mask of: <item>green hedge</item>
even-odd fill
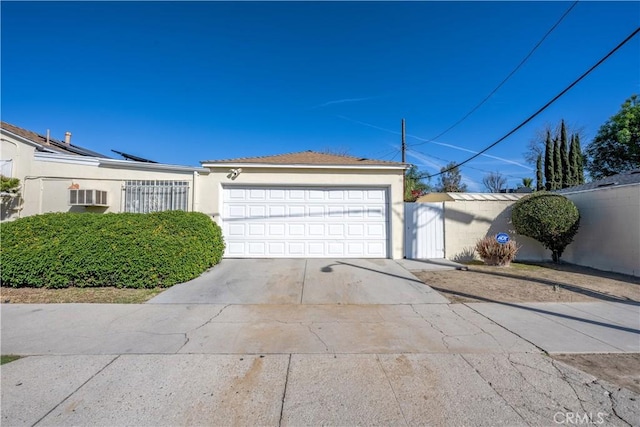
[[[193,279],[220,261],[225,248],[220,227],[205,214],[193,212],[168,211],[148,214],[55,213],[33,216],[2,224],[1,267],[2,286],[60,288],[72,286],[83,287],[97,287],[108,286],[136,288],[166,287]]]

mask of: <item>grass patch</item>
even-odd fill
[[[133,289],[109,287],[95,288],[68,288],[58,289],[36,288],[14,288],[2,287],[0,290],[0,296],[2,303],[100,303],[127,304],[134,304],[143,303],[165,290],[161,288],[141,289]]]
[[[0,365],[5,365],[3,364],[9,363],[18,359],[22,357],[21,356],[13,355],[1,355],[0,358]]]

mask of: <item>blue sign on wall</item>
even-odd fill
[[[501,244],[505,244],[505,243],[509,242],[510,238],[508,234],[506,233],[498,233],[496,236],[496,241]]]

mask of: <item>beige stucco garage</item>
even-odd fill
[[[211,170],[203,179],[212,185],[202,185],[211,191],[210,195],[201,195],[200,207],[213,213],[214,218],[222,227],[227,247],[225,256],[241,258],[403,258],[403,182],[405,164],[306,151],[282,155],[201,162],[203,167]]]

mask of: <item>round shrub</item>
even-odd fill
[[[512,223],[519,234],[530,237],[542,243],[544,247],[552,251],[552,258],[554,262],[558,262],[564,250],[572,241],[579,228],[580,214],[574,203],[566,197],[559,194],[543,192],[536,192],[515,202],[512,213]]]
[[[225,247],[220,227],[204,214],[195,212],[168,211],[148,214],[119,213],[115,214],[71,213],[55,213],[26,217],[2,225],[1,269],[0,275],[3,286],[60,288],[72,286],[83,287],[100,287],[107,286],[139,288],[165,287],[193,279],[220,261]]]

